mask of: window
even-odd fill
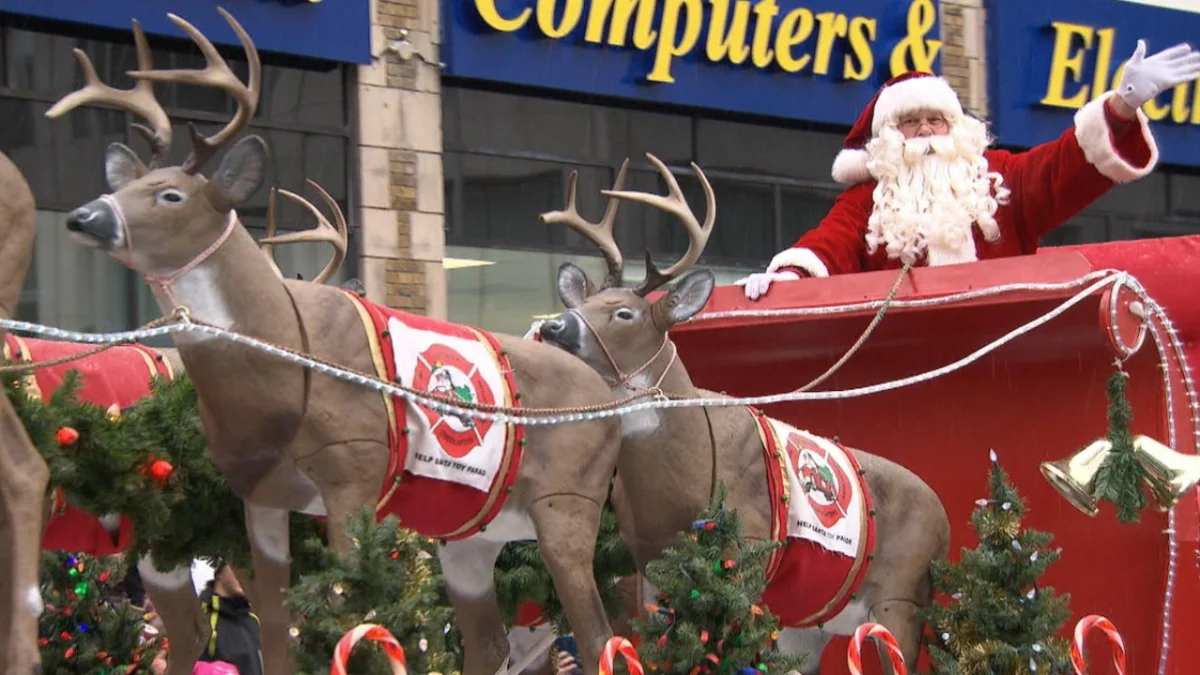
[[[649,151],[668,165],[698,223],[707,217],[704,191],[688,165],[695,160],[703,169],[716,195],[718,219],[698,264],[717,273],[722,284],[761,269],[776,252],[819,221],[837,193],[827,161],[840,145],[840,135],[704,120],[686,116],[552,100],[443,85],[443,113],[449,312],[451,319],[499,331],[523,334],[535,315],[560,311],[556,288],[557,266],[568,260],[584,265],[598,282],[604,273],[595,244],[564,226],[541,224],[538,215],[565,207],[570,174],[577,171],[577,208],[584,219],[594,223],[602,219],[609,201],[601,192],[612,187],[622,160],[630,159],[624,190],[668,195],[667,182],[644,155]],[[648,249],[661,269],[683,255],[689,244],[688,232],[676,216],[647,204],[622,200],[613,234],[625,257],[624,283],[634,284],[644,276],[644,251]],[[812,150],[815,146],[831,148],[828,153]]]
[[[75,330],[124,330],[162,315],[143,281],[108,256],[68,239],[63,224],[66,212],[108,191],[103,169],[105,148],[120,141],[147,159],[149,151],[143,140],[129,129],[134,117],[120,110],[85,107],[52,121],[44,114],[59,96],[83,84],[72,48],[85,50],[103,82],[123,89],[135,84],[124,72],[137,68],[132,38],[118,42],[93,40],[0,25],[0,149],[18,165],[30,184],[39,208],[36,250],[19,308],[20,317]],[[327,190],[349,217],[348,123],[343,66],[332,66],[325,70],[305,70],[264,62],[263,88],[255,119],[242,134],[257,134],[266,141],[270,155],[263,188],[237,210],[242,221],[256,238],[264,232],[268,187],[280,187],[301,194],[332,220],[322,199],[304,184],[310,178]],[[181,162],[191,150],[187,125],[192,121],[202,133],[212,134],[232,117],[237,105],[221,91],[203,87],[156,84],[155,92],[174,122],[171,161]],[[275,260],[285,276],[312,279],[331,257],[330,245],[305,243],[275,247]],[[158,69],[203,67],[203,58],[191,41],[171,41],[151,37],[154,66]],[[307,229],[316,226],[310,214],[282,197],[278,199],[277,227],[281,230]],[[240,49],[221,49],[231,68],[245,81],[247,67]],[[353,240],[350,254],[330,283],[339,283],[357,272]],[[204,170],[210,173],[219,161],[219,155]]]

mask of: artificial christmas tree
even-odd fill
[[[979,500],[970,521],[980,540],[976,549],[963,549],[960,562],[935,561],[932,571],[934,591],[948,596],[946,604],[934,604],[922,612],[934,634],[929,649],[935,672],[941,675],[1069,675],[1071,671],[1067,641],[1054,636],[1069,615],[1067,595],[1056,595],[1053,588],[1038,586],[1038,580],[1059,557],[1059,552],[1049,548],[1052,534],[1021,528],[1025,505],[992,450],[988,498]]]
[[[679,534],[677,544],[647,566],[646,578],[660,593],[656,604],[647,606],[648,614],[632,621],[636,635],[640,638],[639,652],[647,669],[666,674],[691,675],[747,675],[782,674],[801,667],[808,654],[784,655],[777,651],[778,619],[758,603],[766,587],[764,569],[770,555],[780,544],[775,542],[744,542],[740,536],[741,523],[736,511],[724,509],[725,487],[720,484],[713,503],[693,525],[693,531]]]
[[[344,634],[363,623],[381,624],[399,640],[405,651],[410,673],[461,672],[461,650],[450,635],[453,618],[452,608],[441,601],[430,545],[426,539],[400,528],[396,519],[390,516],[377,525],[372,513],[366,510],[351,521],[352,550],[346,556],[333,551],[315,538],[305,544],[321,561],[318,571],[305,576],[285,594],[288,608],[300,616],[295,652],[297,672],[312,675],[327,673],[337,644]],[[377,648],[365,646],[355,650],[348,661],[348,671],[357,675],[389,675],[392,671],[386,656]]]
[[[150,672],[149,667],[160,649],[157,639],[144,640],[142,611],[120,597],[110,597],[109,591],[123,579],[123,573],[111,560],[58,552],[43,552],[42,557],[42,595],[46,606],[39,623],[39,645],[43,672],[53,675],[131,675]]]

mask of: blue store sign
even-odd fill
[[[236,36],[215,9],[218,5],[230,12],[247,31],[260,51],[302,56],[352,63],[371,63],[369,0],[0,0],[0,12],[127,30],[131,29],[131,20],[136,18],[147,33],[188,39],[186,35],[166,16],[169,11],[189,21],[216,44],[239,45]]]
[[[1117,85],[1124,61],[1132,54],[1139,38],[1147,39],[1147,56],[1184,41],[1200,47],[1200,14],[1151,6],[1153,0],[992,0],[987,11],[991,37],[988,48],[992,125],[1001,144],[1030,146],[1055,138],[1071,125],[1075,111]],[[1193,81],[1168,91],[1146,105],[1144,110],[1152,122],[1162,162],[1200,166],[1200,145],[1196,127],[1200,122],[1200,90]]]
[[[909,69],[936,70],[940,47],[935,0],[445,0],[443,59],[449,76],[688,106],[846,125],[852,123],[884,79]]]

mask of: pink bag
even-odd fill
[[[193,668],[192,675],[241,675],[235,665],[222,661],[214,662],[196,662]]]

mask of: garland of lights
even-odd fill
[[[265,341],[211,325],[192,322],[185,311],[180,314],[178,322],[160,327],[114,333],[88,333],[69,331],[28,322],[0,318],[0,327],[15,332],[28,332],[66,341],[90,343],[110,343],[136,341],[159,336],[190,331],[199,332],[260,350],[270,355],[428,408],[436,412],[507,424],[543,426],[603,419],[645,410],[673,408],[762,406],[785,402],[843,399],[893,390],[935,379],[971,364],[1007,343],[1047,323],[1107,286],[1113,286],[1130,276],[1121,270],[1105,270],[1087,275],[1071,282],[1037,285],[1049,290],[1072,288],[1101,277],[1096,281],[1042,316],[1028,322],[962,358],[939,368],[896,380],[852,389],[811,392],[796,391],[767,396],[675,399],[659,396],[647,401],[598,408],[588,411],[551,408],[502,409],[498,413],[460,405],[440,396],[432,396],[399,387],[392,383],[282,348]],[[960,294],[905,302],[902,306],[934,306],[950,304],[967,296],[982,297],[1029,289],[1031,284],[1013,284],[984,289],[984,293]],[[814,313],[839,307],[818,308]]]

